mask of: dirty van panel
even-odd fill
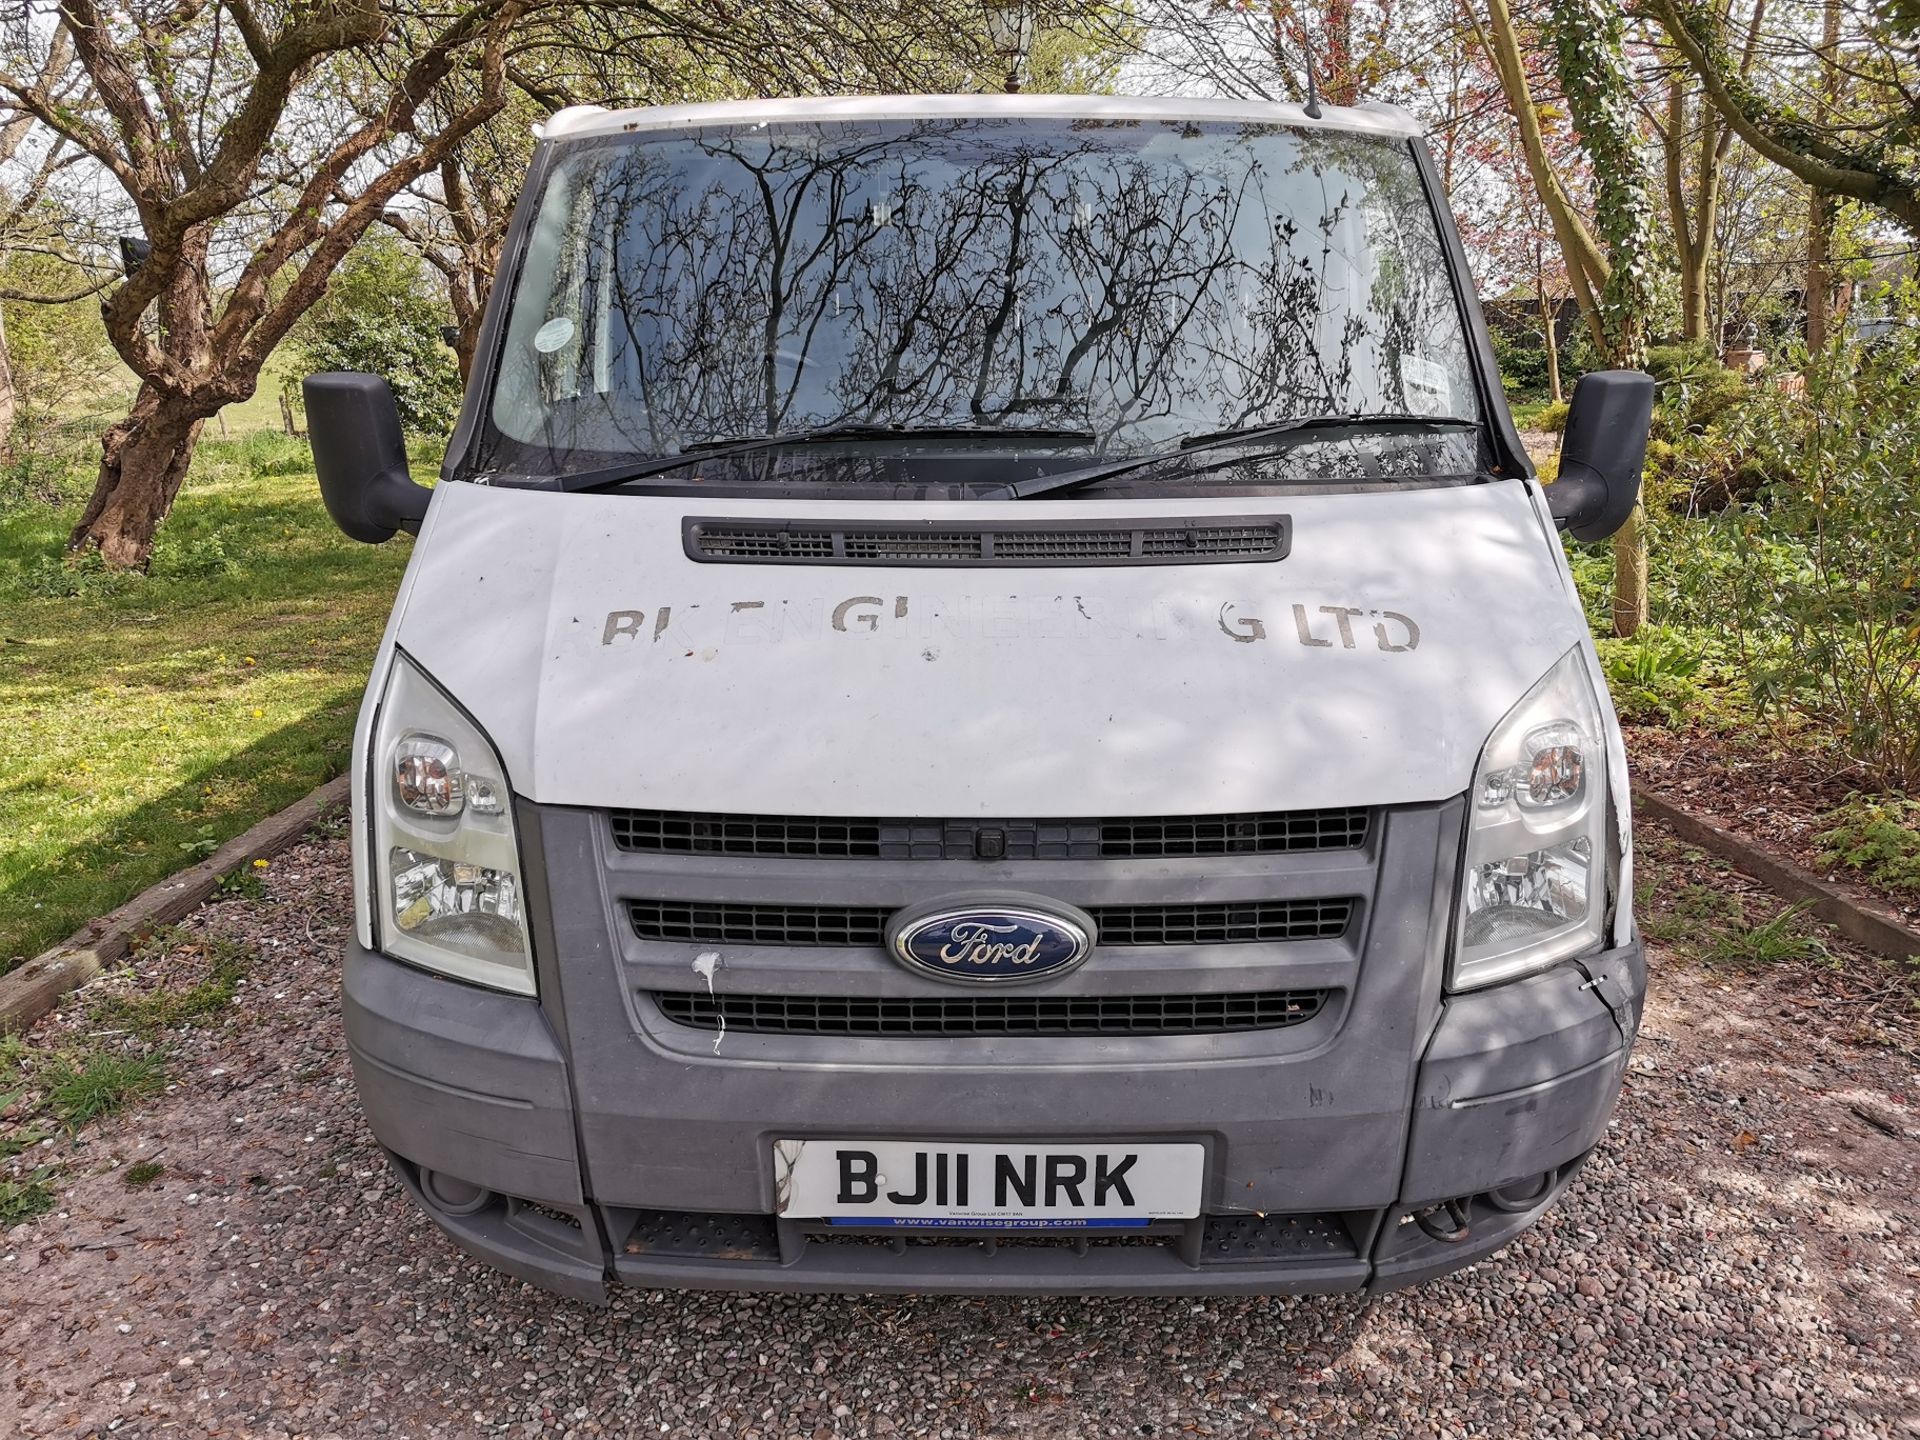
[[[1103,97],[914,97],[563,113],[547,123],[504,256],[461,421],[430,508],[368,436],[332,437],[328,504],[363,539],[416,523],[420,536],[355,731],[355,912],[342,1002],[357,1087],[405,1190],[458,1244],[511,1274],[593,1301],[617,1285],[886,1292],[1297,1293],[1392,1289],[1472,1263],[1511,1241],[1559,1198],[1603,1135],[1637,1029],[1647,976],[1627,905],[1631,844],[1620,736],[1552,525],[1605,526],[1638,476],[1638,379],[1596,385],[1578,495],[1546,504],[1517,445],[1459,247],[1410,119],[1391,110]],[[372,376],[315,377],[356,414],[384,393]]]
[[[1072,566],[974,571],[956,567],[696,563],[684,553],[681,503],[664,496],[556,496],[494,488],[447,486],[436,542],[415,567],[415,604],[446,614],[486,613],[485,627],[424,627],[409,647],[424,666],[472,708],[515,776],[551,802],[746,814],[887,814],[962,815],[1207,814],[1443,800],[1466,791],[1481,743],[1516,697],[1586,634],[1520,486],[1188,502],[1187,508],[1263,506],[1290,519],[1291,549],[1282,562]],[[983,525],[1069,510],[1085,525],[1124,506],[1093,494],[1072,501],[973,503]],[[910,507],[815,499],[781,504],[779,514],[851,525]],[[556,558],[520,576],[497,557],[539,550]],[[548,538],[543,514],[558,503],[573,511]],[[703,509],[752,512],[751,501],[703,502]],[[1542,595],[1552,603],[1515,607],[1514,594]]]

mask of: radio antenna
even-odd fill
[[[1307,99],[1303,110],[1307,117],[1317,120],[1323,117],[1319,101],[1317,75],[1311,48],[1311,42],[1308,38],[1303,46],[1307,80]]]

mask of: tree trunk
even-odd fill
[[[1543,292],[1541,299],[1542,320],[1546,357],[1546,365],[1551,402],[1556,405],[1563,403],[1564,397],[1561,373],[1557,330],[1559,305],[1548,300]]]
[[[1710,106],[1701,104],[1692,177],[1687,172],[1687,142],[1693,107],[1678,69],[1668,79],[1667,117],[1660,134],[1664,160],[1665,183],[1679,286],[1682,339],[1693,343],[1709,338],[1708,273],[1716,229],[1721,167],[1730,133],[1719,125]]]
[[[1647,581],[1649,560],[1643,504],[1637,501],[1626,522],[1613,538],[1615,569],[1615,587],[1612,611],[1614,634],[1620,638],[1630,638],[1647,623],[1649,616]]]
[[[10,453],[12,437],[17,414],[17,394],[12,374],[10,354],[4,327],[4,317],[0,315],[0,454]]]
[[[67,540],[70,552],[96,548],[110,568],[145,568],[150,560],[155,534],[170,510],[184,480],[206,416],[203,406],[143,383],[127,417],[109,428],[102,437],[102,458],[93,497]]]
[[[468,307],[467,313],[460,315],[456,323],[455,349],[459,372],[463,386],[470,381],[477,351],[480,327],[484,319],[484,301],[481,305]]]
[[[1485,0],[1487,11],[1485,24],[1470,7],[1467,13],[1477,41],[1492,64],[1517,124],[1528,171],[1547,214],[1563,258],[1569,285],[1595,345],[1604,350],[1607,340],[1599,315],[1597,298],[1609,273],[1608,264],[1563,186],[1548,154],[1508,0]]]
[[[1807,260],[1804,294],[1807,346],[1816,354],[1824,350],[1829,342],[1833,284],[1831,246],[1835,216],[1834,196],[1816,185],[1809,189]],[[1823,7],[1823,32],[1818,54],[1822,68],[1817,116],[1823,124],[1830,119],[1838,96],[1838,82],[1835,67],[1840,37],[1841,10],[1838,0],[1827,0]]]
[[[1815,189],[1809,193],[1807,256],[1804,286],[1805,335],[1808,349],[1817,354],[1825,349],[1828,343],[1832,284],[1830,253],[1832,210],[1830,197],[1823,191]]]

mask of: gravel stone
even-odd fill
[[[492,1436],[947,1437],[1393,1436],[1920,1437],[1920,1046],[1825,992],[1818,971],[1718,975],[1654,953],[1655,984],[1636,1065],[1607,1141],[1560,1206],[1520,1242],[1467,1272],[1379,1299],[971,1299],[620,1293],[606,1311],[558,1300],[465,1258],[404,1198],[358,1115],[337,1018],[337,958],[349,912],[343,838],[309,841],[273,863],[265,901],[226,899],[201,909],[186,930],[244,941],[261,959],[220,1023],[171,1035],[167,1092],[32,1155],[67,1167],[56,1211],[0,1235],[0,1436],[211,1435],[323,1439]],[[103,979],[34,1037],[38,1044],[82,1043],[102,1034],[98,998],[193,982],[193,947],[184,944]],[[129,1189],[119,1171],[143,1159],[166,1167],[153,1185]],[[1902,1136],[1860,1122],[1855,1105],[1900,1122]]]

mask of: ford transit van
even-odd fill
[[[1556,484],[1537,482],[1508,412],[1462,248],[1421,138],[1403,112],[1214,101],[972,96],[790,101],[559,114],[546,124],[504,248],[466,398],[437,486],[412,480],[390,390],[379,376],[316,374],[304,386],[316,465],[331,514],[359,540],[417,537],[359,718],[352,759],[355,932],[344,959],[344,1022],[365,1117],[413,1198],[463,1247],[517,1277],[596,1301],[616,1285],[834,1291],[1289,1293],[1393,1288],[1484,1258],[1543,1215],[1604,1136],[1639,1022],[1646,971],[1632,919],[1626,758],[1561,542],[1609,535],[1636,504],[1652,382],[1625,371],[1580,380]]]

